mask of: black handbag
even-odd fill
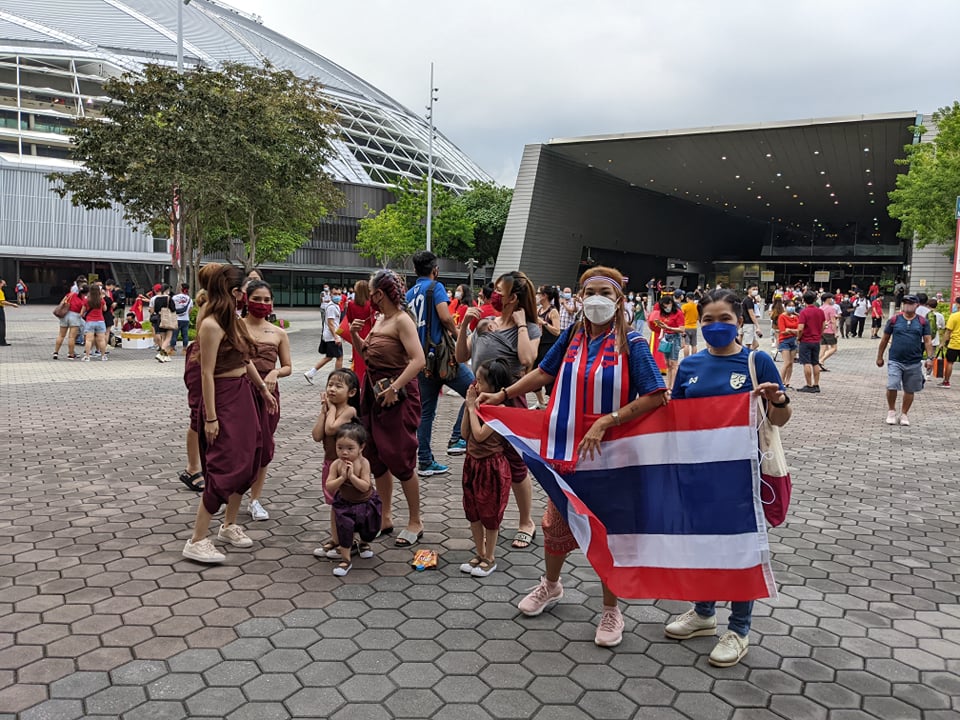
[[[424,309],[426,316],[426,346],[425,350],[426,360],[424,371],[426,377],[445,381],[455,378],[458,372],[458,364],[455,357],[455,337],[445,328],[441,328],[441,338],[439,343],[434,343],[432,339],[432,316],[431,307],[435,313],[434,291],[437,282],[433,280],[427,292],[427,301],[430,305]]]

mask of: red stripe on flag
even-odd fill
[[[608,539],[605,527],[583,504],[577,497],[567,492],[568,502],[581,514],[587,516],[591,529],[590,547],[585,551],[589,562],[605,585],[617,596],[626,599],[654,599],[683,600],[693,602],[708,600],[729,601],[743,601],[771,597],[771,591],[767,584],[762,565],[741,569],[698,569],[631,566],[615,566],[608,545]]]

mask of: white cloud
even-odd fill
[[[235,7],[262,15],[265,24],[328,57],[419,113],[427,101],[429,62],[435,61],[440,100],[435,110],[439,128],[499,181],[513,182],[523,145],[555,137],[906,110],[930,111],[955,100],[956,72],[960,65],[960,43],[951,42],[943,28],[960,27],[960,2],[932,0],[918,9],[890,0],[809,0],[800,4],[751,0],[725,1],[573,0],[489,0],[483,3],[453,3],[441,0],[368,0],[362,3],[319,3],[312,0],[231,0]]]

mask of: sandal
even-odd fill
[[[421,529],[417,534],[404,528],[398,535],[398,537],[394,543],[395,547],[403,547],[401,548],[411,547],[421,540],[425,532]]]
[[[331,539],[329,539],[320,546],[315,549],[313,553],[316,557],[332,557],[332,559],[339,557],[338,544]],[[332,556],[327,554],[332,552],[336,554]]]
[[[358,556],[362,559],[369,559],[375,556],[369,543],[361,542],[356,545],[357,552]]]
[[[335,576],[342,577],[347,575],[352,568],[352,563],[342,562],[338,564],[338,566],[334,568],[333,573]]]
[[[535,527],[531,534],[521,530],[517,531],[512,542],[512,547],[516,549],[525,549],[531,546],[537,531]]]
[[[394,526],[390,526],[386,527],[380,529],[378,536],[385,536],[392,535],[394,531]]]
[[[460,565],[460,572],[472,574],[473,570],[477,567],[483,562],[483,558],[478,555],[467,562]]]
[[[203,478],[203,471],[191,474],[185,470],[179,474],[179,479],[186,487],[195,492],[202,492],[204,489],[204,485],[200,485],[197,481],[199,478]]]
[[[483,560],[472,570],[471,575],[474,577],[487,577],[497,569],[497,563],[493,560]]]

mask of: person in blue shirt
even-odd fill
[[[922,390],[924,383],[922,364],[923,352],[925,348],[929,359],[933,357],[930,323],[916,312],[921,300],[915,295],[907,295],[902,298],[901,311],[888,320],[878,351],[876,365],[883,368],[886,348],[890,345],[886,394],[888,409],[886,421],[888,425],[897,425],[896,404],[898,391],[903,390],[903,396],[899,424],[903,426],[909,426],[908,414],[916,393]],[[928,359],[928,367],[933,361]]]
[[[456,324],[449,310],[449,296],[442,283],[437,282],[438,273],[437,256],[428,250],[417,252],[412,258],[418,277],[416,282],[406,293],[407,304],[415,316],[421,344],[426,354],[428,348],[427,327],[429,322],[432,343],[439,344],[444,330],[456,337],[457,331]],[[449,472],[449,467],[436,461],[431,449],[433,423],[435,418],[438,400],[445,384],[464,398],[470,385],[474,382],[474,375],[466,364],[460,363],[455,377],[446,381],[427,376],[424,370],[419,373],[419,381],[421,404],[421,420],[418,430],[418,475],[425,477]],[[464,409],[462,403],[448,443],[448,454],[454,455],[466,453],[466,444],[459,435]]]
[[[578,437],[577,427],[583,418],[596,416],[589,428],[582,426],[582,439],[578,446],[571,442],[559,442],[543,456],[549,461],[565,464],[577,457],[594,457],[608,429],[665,405],[667,390],[647,343],[638,332],[629,329],[624,312],[623,276],[616,268],[595,266],[580,277],[583,317],[561,333],[538,367],[497,393],[483,393],[479,398],[480,403],[499,404],[507,403],[556,379],[547,410],[552,426],[568,438]],[[537,616],[558,602],[564,595],[560,575],[567,556],[579,546],[570,527],[556,506],[548,500],[542,524],[546,571],[537,585],[517,606],[525,616]],[[594,641],[600,647],[613,647],[621,643],[624,624],[617,597],[606,585],[602,585],[603,606]],[[620,380],[610,384],[604,378],[607,372],[617,366],[621,367]],[[583,375],[571,371],[579,360],[586,364]],[[592,378],[600,388],[600,392],[586,393]],[[628,385],[625,394],[621,383],[625,380]]]
[[[791,411],[778,370],[768,354],[755,351],[754,362],[759,385],[754,389],[749,368],[750,349],[740,346],[736,340],[742,320],[742,303],[732,291],[722,289],[709,292],[701,299],[699,307],[702,333],[707,345],[706,349],[680,362],[672,392],[672,398],[693,398],[753,392],[765,399],[768,418],[773,425],[782,426],[790,419]],[[727,632],[722,635],[709,657],[710,664],[719,667],[729,667],[737,664],[747,652],[753,602],[732,602]],[[712,636],[716,634],[715,601],[704,601],[666,625],[665,634],[670,638],[683,640],[699,636]]]

